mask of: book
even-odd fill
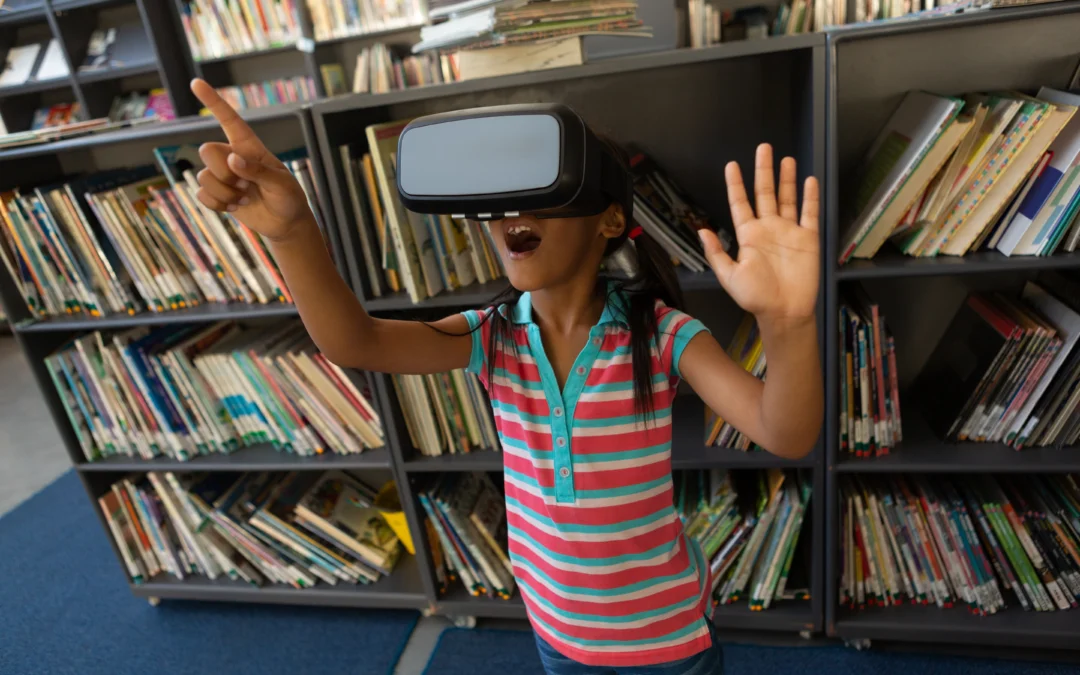
[[[231,2],[227,0],[184,0],[180,7],[181,24],[193,59],[199,61],[293,45],[300,35],[297,0],[246,0],[242,2]]]
[[[314,81],[310,77],[297,76],[292,78],[271,80],[217,88],[218,94],[236,110],[240,111],[250,109],[293,103],[314,101],[317,97]],[[201,108],[200,115],[210,115],[209,110]]]
[[[424,4],[419,0],[398,0],[388,3],[375,0],[306,0],[313,26],[315,39],[319,41],[401,30],[420,26],[426,22]]]
[[[245,329],[227,322],[205,326],[171,326],[105,333],[91,333],[71,341],[46,358],[46,365],[88,462],[120,455],[148,460],[163,456],[182,461],[215,453],[228,454],[242,447],[264,444],[285,452],[311,457],[325,452],[356,453],[384,445],[384,432],[366,384],[352,378],[318,352],[298,322],[289,322],[271,329]]]
[[[19,46],[13,46],[6,52],[4,69],[0,74],[0,88],[24,84],[31,78],[35,68],[39,61],[38,57],[42,50],[42,44],[28,44]]]
[[[586,61],[582,37],[575,37],[532,43],[506,45],[478,50],[463,50],[457,53],[457,67],[461,80],[467,80],[554,68],[583,65]]]
[[[69,74],[69,69],[62,51],[62,47],[58,38],[52,38],[45,47],[44,54],[31,77],[37,81],[45,81],[64,77]]]
[[[325,91],[327,96],[334,96],[348,92],[345,80],[344,70],[340,64],[324,64],[320,66],[320,73],[322,78]]]
[[[395,50],[383,43],[379,42],[362,49],[358,55],[354,66],[352,86],[353,93],[369,93],[376,94],[422,86],[456,81],[461,79],[457,63],[457,56],[453,54],[428,54],[401,56]]]
[[[675,472],[674,477],[676,512],[682,521],[687,535],[698,546],[709,566],[711,583],[710,596],[712,606],[746,602],[752,612],[767,610],[777,602],[809,599],[808,555],[807,538],[802,536],[807,508],[812,495],[812,485],[806,476],[796,471],[767,470],[735,474],[723,469]]]
[[[841,560],[840,605],[855,610],[869,606],[890,607],[909,603],[948,608],[962,605],[978,616],[992,615],[1013,604],[1027,611],[1058,611],[1076,608],[1080,590],[1080,563],[1076,505],[1080,496],[1074,476],[1045,476],[957,477],[900,475],[884,477],[847,477],[841,483]]]
[[[941,96],[919,91],[908,93],[870,147],[855,175],[859,177],[858,189],[853,192],[847,208],[847,227],[841,243],[840,264],[846,262],[871,231],[879,227],[890,228],[896,223],[880,223],[883,213],[941,135],[950,125],[962,107],[962,99]]]

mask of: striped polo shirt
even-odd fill
[[[560,653],[586,665],[639,666],[681,660],[707,649],[712,641],[703,617],[708,607],[708,567],[697,544],[687,537],[674,508],[671,468],[672,406],[679,379],[678,360],[690,339],[705,328],[699,321],[657,302],[658,338],[651,349],[655,416],[646,424],[634,409],[630,330],[625,318],[626,300],[618,293],[609,293],[607,304],[561,390],[543,347],[538,325],[533,320],[530,294],[525,292],[515,306],[502,305],[497,310],[512,323],[513,344],[497,344],[492,382],[487,381],[487,358],[491,321],[482,321],[484,310],[464,313],[474,331],[469,370],[478,375],[489,393],[503,450],[509,554],[533,629]]]

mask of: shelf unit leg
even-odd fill
[[[845,640],[845,647],[853,648],[857,651],[865,651],[870,649],[871,645],[871,640],[867,639],[852,639],[848,640]]]
[[[457,628],[472,629],[476,627],[476,616],[447,616]]]

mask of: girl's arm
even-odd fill
[[[798,216],[795,160],[786,157],[781,163],[779,195],[774,187],[772,150],[767,144],[758,147],[755,174],[756,214],[750,205],[738,166],[730,162],[725,171],[730,206],[739,246],[737,261],[727,256],[713,232],[701,233],[707,256],[721,284],[742,308],[756,316],[768,365],[764,383],[738,366],[710,334],[699,333],[684,347],[678,368],[684,378],[711,409],[771,453],[790,458],[801,458],[810,452],[819,434],[823,418],[823,387],[815,313],[820,262],[818,236],[818,184],[812,177],[805,180],[802,215]]]
[[[308,332],[321,351],[333,362],[343,366],[391,373],[437,373],[468,366],[472,343],[466,318],[458,314],[432,324],[443,333],[419,322],[376,319],[369,315],[335,269],[302,188],[285,166],[266,148],[246,122],[203,80],[194,80],[191,89],[217,119],[229,142],[202,144],[199,154],[206,166],[198,175],[200,186],[197,196],[209,209],[230,212],[246,226],[262,235],[267,241]]]

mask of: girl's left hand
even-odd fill
[[[739,248],[737,260],[733,260],[723,249],[715,233],[705,230],[699,231],[708,261],[723,287],[743,309],[752,313],[761,321],[787,323],[813,319],[818,292],[820,262],[818,225],[819,203],[818,183],[814,177],[808,177],[804,185],[802,213],[799,217],[797,206],[796,163],[792,157],[784,158],[780,167],[779,190],[774,186],[772,148],[767,143],[757,147],[754,184],[756,211],[750,205],[738,164],[732,161],[725,168],[728,198]]]

